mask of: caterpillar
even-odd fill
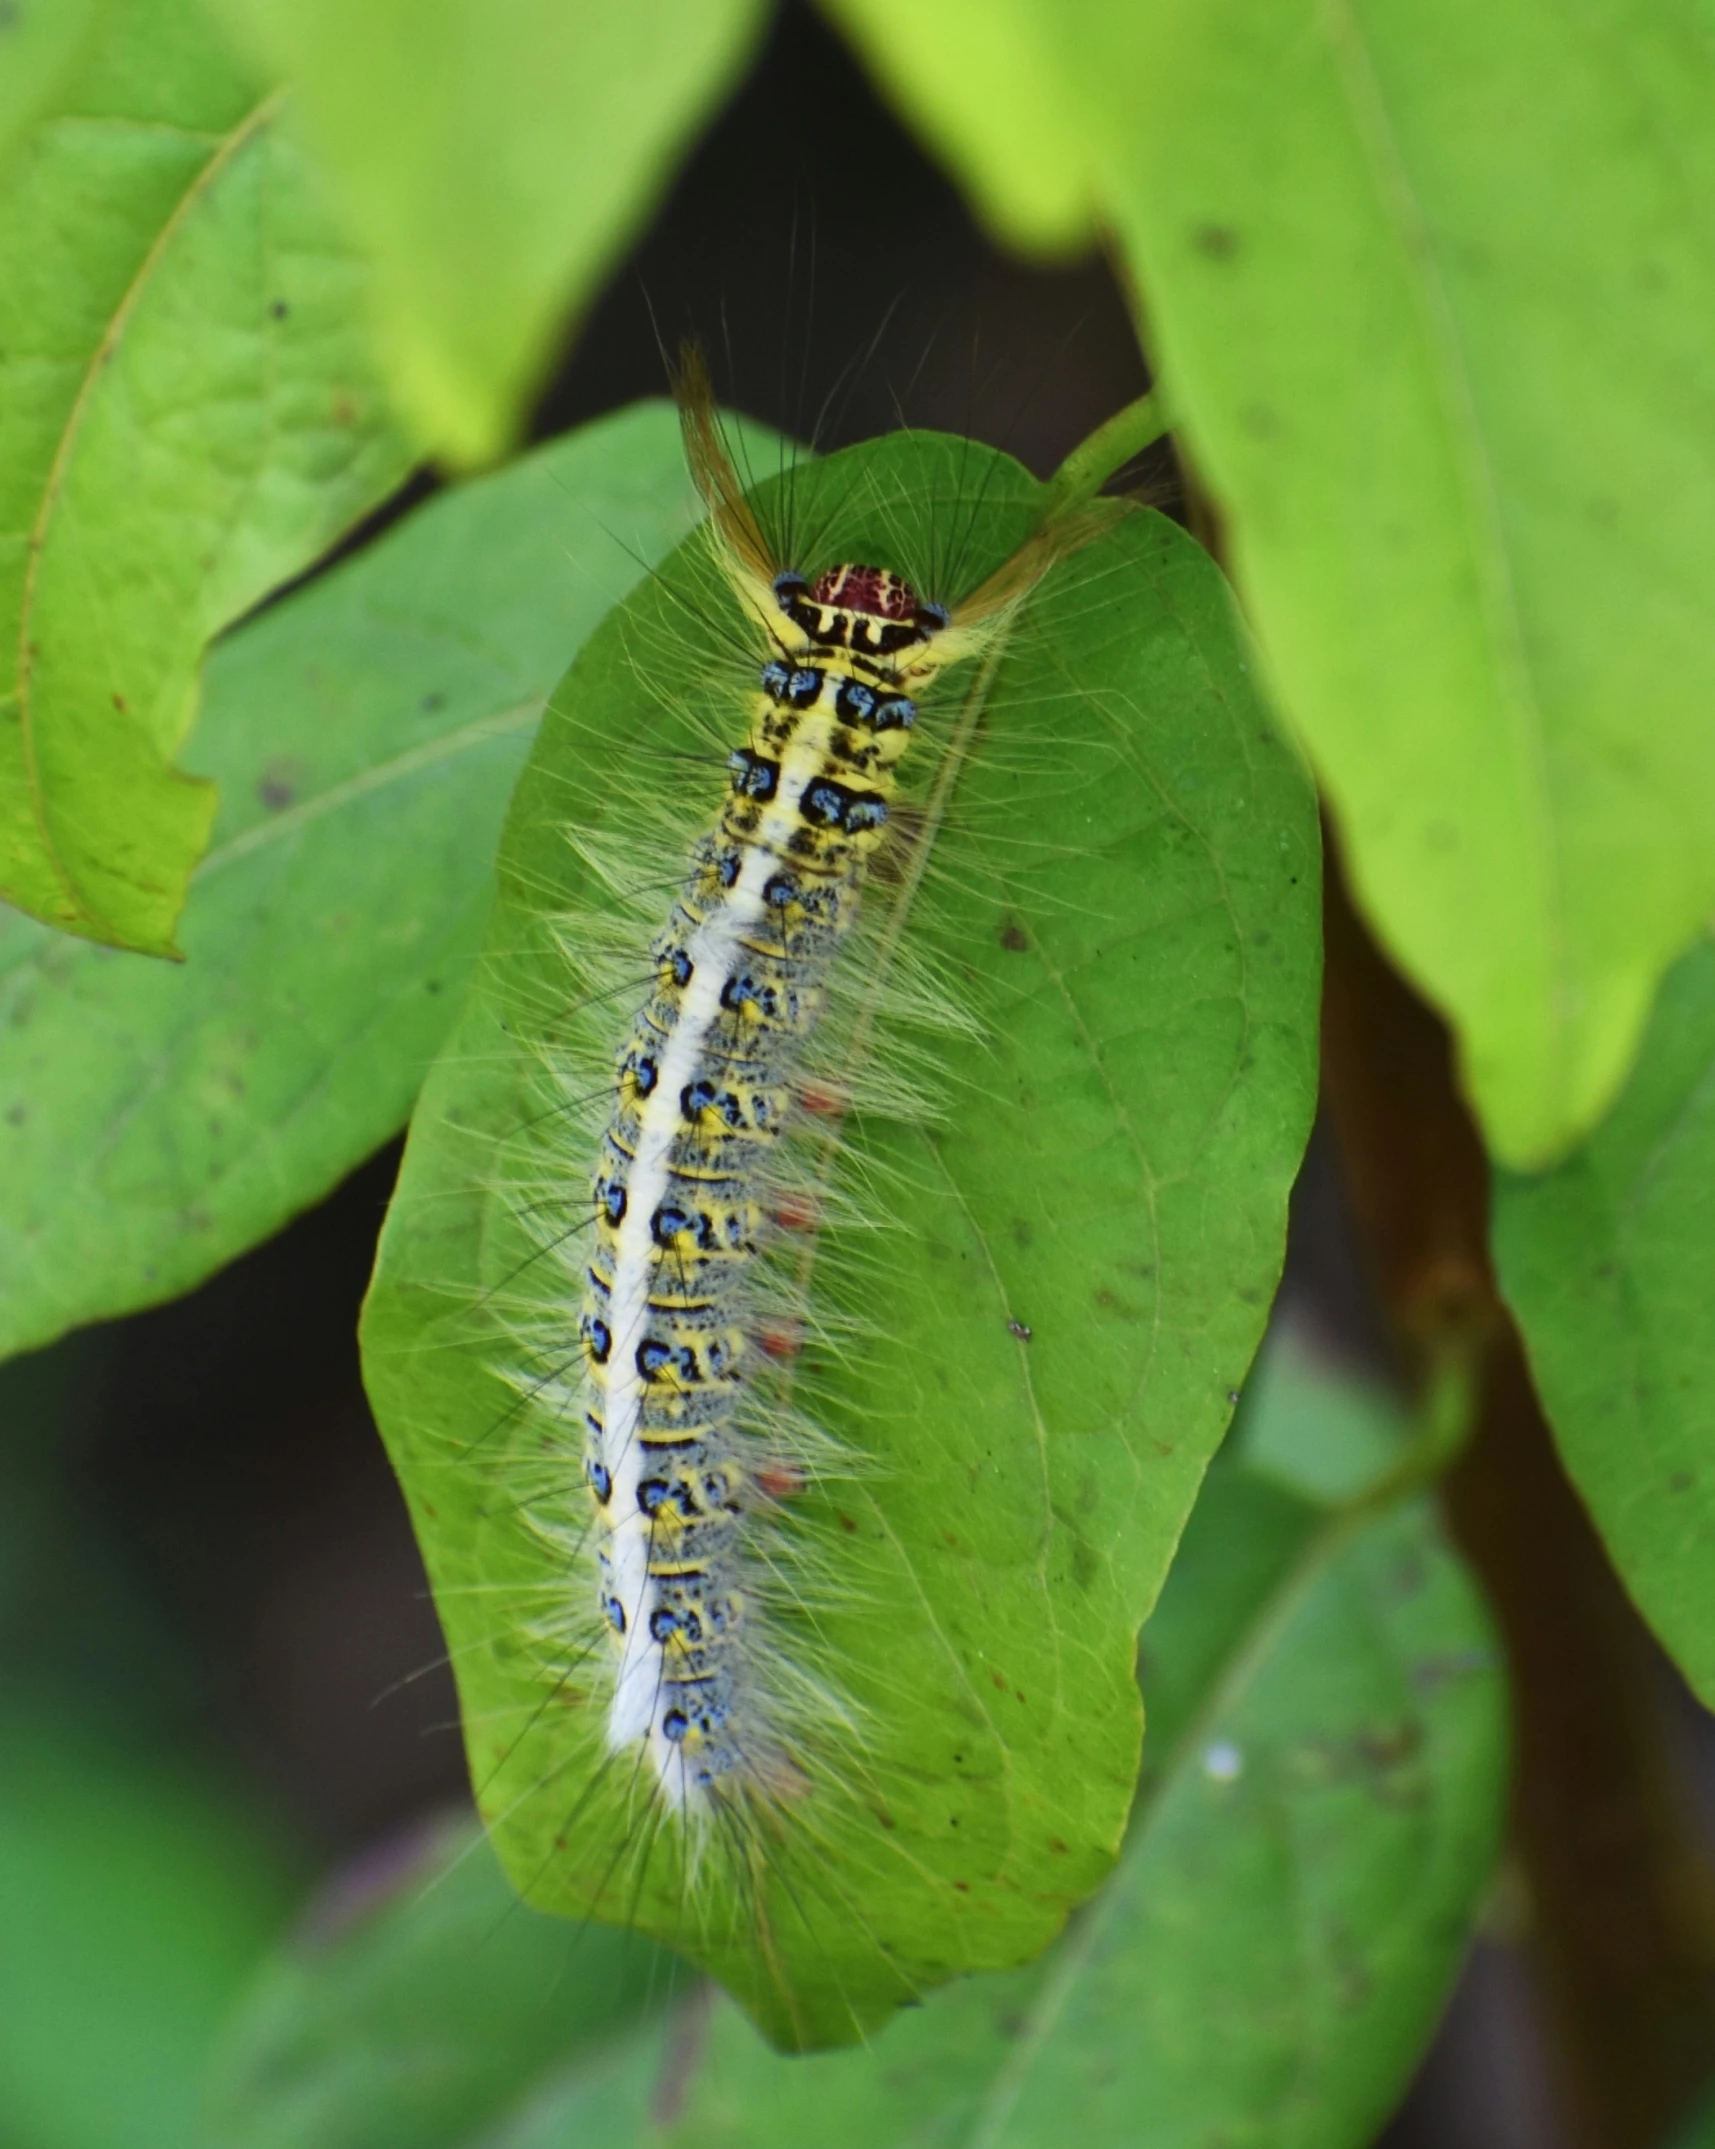
[[[465,1011],[419,1102],[363,1325],[366,1381],[412,1508],[455,1663],[476,1796],[515,1883],[540,1906],[642,1928],[714,1971],[783,2045],[844,2042],[947,1976],[1028,1960],[1113,1864],[1139,1763],[1135,1636],[1259,1334],[1314,1083],[1303,974],[1315,951],[1315,817],[1301,772],[1259,711],[1220,577],[1189,537],[1157,515],[1088,497],[1119,455],[1084,454],[1088,485],[1043,487],[993,449],[908,433],[741,482],[694,360],[681,385],[685,446],[709,519],[597,632],[552,700],[502,842],[494,925]],[[1261,816],[1282,832],[1271,847],[1226,839]]]
[[[719,436],[705,372],[694,354],[682,367],[681,397],[688,454],[737,596],[757,625],[762,651],[746,740],[730,752],[731,793],[714,832],[700,840],[670,921],[652,951],[657,976],[619,1057],[616,1108],[605,1132],[592,1196],[597,1229],[580,1322],[590,1392],[583,1413],[603,1616],[613,1633],[615,1668],[607,1744],[619,1755],[640,1744],[671,1812],[704,1823],[712,1800],[778,1798],[809,1778],[756,1673],[764,1650],[746,1530],[797,1478],[796,1464],[741,1427],[755,1357],[790,1354],[792,1330],[753,1318],[755,1261],[769,1232],[806,1209],[762,1198],[772,1160],[795,1115],[820,1100],[794,1077],[828,996],[827,974],[854,927],[866,868],[885,839],[897,767],[911,739],[919,697],[945,667],[977,657],[1049,562],[1101,526],[1087,513],[1058,527],[952,613],[884,566],[842,560],[815,576],[772,561]]]

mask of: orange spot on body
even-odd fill
[[[800,1326],[794,1322],[781,1320],[763,1323],[758,1330],[757,1341],[765,1354],[778,1360],[795,1358],[803,1348],[803,1335]]]

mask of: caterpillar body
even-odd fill
[[[743,486],[693,366],[681,419],[707,522],[596,634],[551,703],[502,846],[499,900],[470,1004],[419,1105],[365,1323],[366,1378],[411,1499],[459,1677],[476,1796],[516,1883],[541,1906],[641,1927],[709,1967],[785,2045],[844,2042],[948,1975],[1028,1960],[1113,1863],[1138,1769],[1135,1633],[1255,1341],[1279,1234],[1178,1193],[1210,1155],[1267,1153],[1275,1217],[1296,1161],[1292,1115],[1265,1104],[1265,1137],[1232,1101],[1237,1070],[1277,1028],[1252,942],[1314,947],[1314,814],[1291,756],[1264,748],[1220,579],[1191,541],[1161,518],[1090,500],[1066,510],[1005,456],[944,436],[895,436]],[[1211,830],[1223,813],[1282,815],[1293,830],[1277,883],[1236,891]],[[1185,1298],[1225,1244],[1219,1289]]]
[[[916,717],[912,695],[940,665],[935,643],[948,618],[888,571],[841,564],[809,584],[789,572],[772,578],[768,631],[777,651],[762,665],[748,741],[732,753],[731,796],[715,833],[701,844],[656,956],[658,977],[620,1058],[617,1111],[606,1133],[593,1197],[597,1232],[581,1323],[592,1391],[586,1464],[601,1542],[602,1610],[615,1635],[617,1668],[607,1736],[617,1752],[643,1740],[663,1795],[675,1811],[698,1806],[733,1779],[779,1788],[798,1773],[743,1674],[749,1605],[741,1540],[748,1512],[769,1505],[770,1461],[744,1449],[737,1427],[757,1337],[745,1329],[748,1272],[771,1221],[758,1197],[763,1153],[776,1146],[794,1111],[793,1073],[826,995],[825,974],[851,929],[864,867],[884,835],[895,770]]]
[[[616,1755],[640,1748],[669,1811],[696,1826],[719,1797],[750,1808],[809,1787],[810,1773],[757,1670],[771,1642],[761,1631],[753,1531],[803,1473],[744,1420],[758,1357],[791,1355],[792,1325],[756,1318],[755,1262],[782,1212],[767,1196],[773,1156],[804,1103],[794,1079],[829,998],[830,974],[857,919],[866,869],[886,839],[896,772],[912,737],[918,700],[945,667],[978,655],[1053,558],[1093,535],[1112,511],[1085,512],[1039,538],[953,614],[886,566],[842,560],[814,576],[773,561],[723,445],[699,358],[687,353],[680,387],[686,446],[729,577],[762,645],[746,739],[729,752],[729,797],[714,831],[699,841],[669,923],[652,948],[654,982],[618,1058],[615,1112],[603,1136],[592,1196],[596,1232],[579,1325],[590,1392],[583,1413],[601,1603],[616,1669],[606,1737]]]

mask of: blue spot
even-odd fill
[[[663,1735],[670,1741],[676,1744],[683,1740],[689,1728],[689,1719],[683,1711],[677,1708],[667,1710],[662,1719],[661,1727]]]
[[[669,1247],[677,1236],[693,1229],[696,1220],[692,1212],[675,1202],[667,1201],[659,1205],[652,1222],[652,1235],[657,1243]]]
[[[595,1458],[589,1458],[586,1467],[589,1483],[598,1503],[605,1506],[611,1497],[612,1487],[611,1475],[605,1465]]]

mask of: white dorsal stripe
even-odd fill
[[[776,793],[753,838],[741,848],[739,870],[724,899],[709,909],[684,949],[692,966],[673,1029],[659,1057],[657,1081],[640,1110],[636,1154],[627,1176],[627,1205],[617,1233],[609,1305],[610,1348],[607,1362],[603,1446],[612,1480],[607,1543],[610,1592],[625,1614],[625,1639],[608,1722],[608,1745],[615,1752],[645,1738],[663,1794],[676,1810],[686,1801],[682,1755],[655,1722],[663,1687],[664,1650],[648,1631],[658,1596],[648,1571],[653,1525],[638,1499],[647,1464],[639,1433],[644,1386],[635,1358],[648,1329],[650,1293],[659,1267],[652,1220],[670,1190],[669,1159],[683,1128],[681,1092],[702,1073],[711,1029],[720,1017],[723,993],[743,959],[742,939],[765,917],[764,888],[788,853],[803,793],[825,763],[832,718],[820,709],[807,717],[783,757]]]

